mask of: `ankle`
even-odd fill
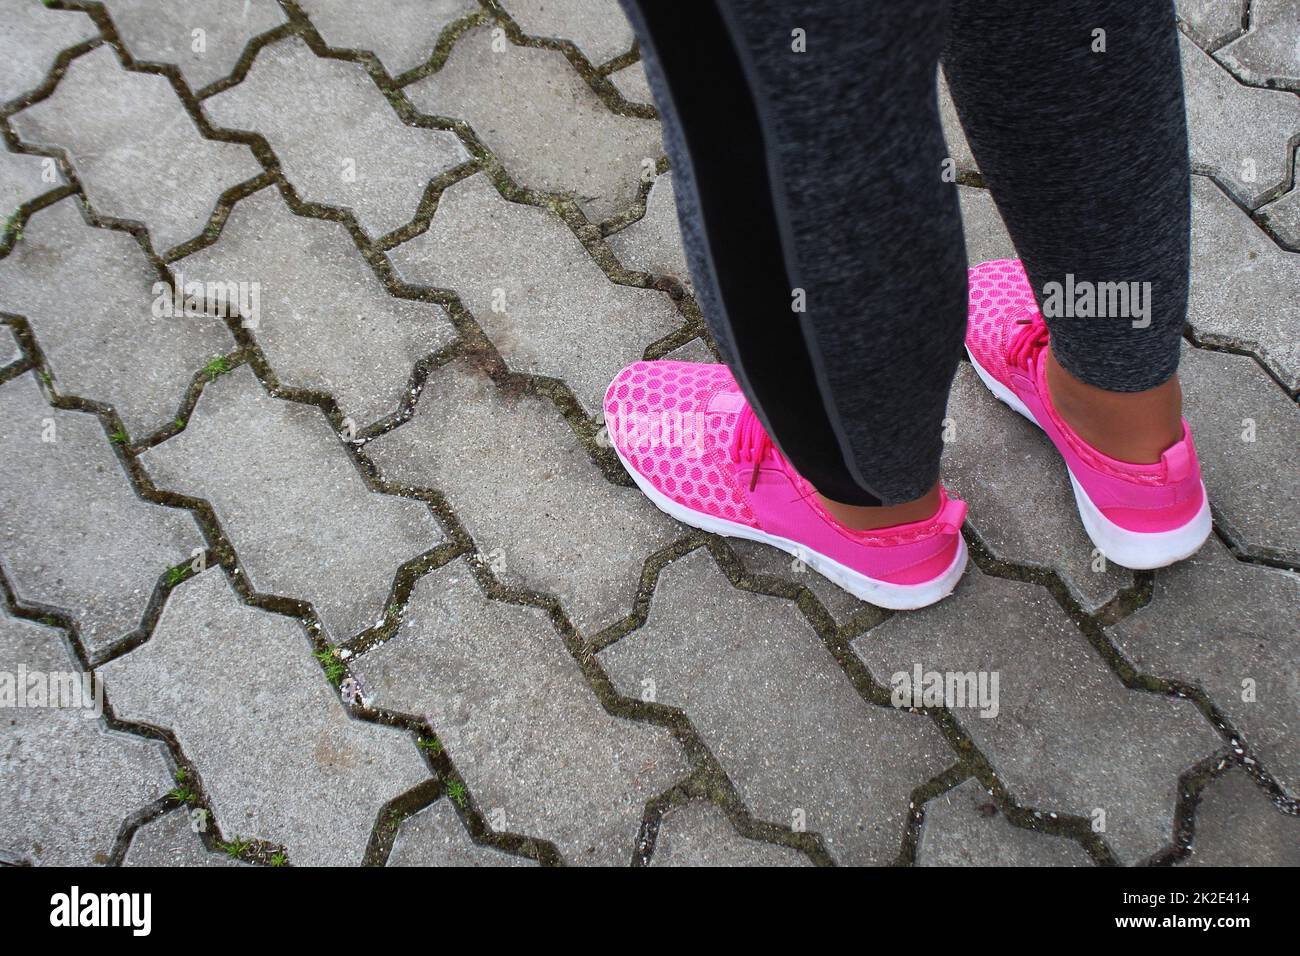
[[[941,504],[940,484],[936,484],[920,498],[902,504],[885,506],[857,506],[840,503],[818,494],[818,499],[828,512],[841,524],[853,530],[873,530],[927,519],[935,515]]]

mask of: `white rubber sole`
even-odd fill
[[[1148,570],[1164,567],[1189,557],[1197,551],[1209,536],[1212,525],[1208,496],[1202,483],[1202,506],[1196,515],[1183,526],[1168,531],[1143,533],[1125,529],[1106,518],[1092,501],[1067,465],[1078,512],[1085,530],[1094,544],[1108,560],[1129,569]],[[998,381],[979,364],[968,348],[967,353],[976,372],[987,388],[1001,401],[1041,428],[1040,424],[1023,403],[1009,388]]]
[[[768,534],[746,525],[695,511],[670,499],[640,475],[615,445],[614,449],[625,469],[645,495],[662,511],[681,522],[704,531],[724,536],[750,540],[773,546],[797,558],[835,584],[863,601],[891,610],[914,610],[933,604],[950,594],[960,579],[967,563],[967,550],[961,534],[957,535],[957,551],[951,564],[935,579],[921,584],[904,585],[881,581],[867,576],[791,540]]]

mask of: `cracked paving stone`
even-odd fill
[[[402,823],[393,846],[387,865],[394,867],[463,867],[502,866],[511,867],[536,865],[534,861],[488,846],[474,843],[448,800],[442,798]]]
[[[314,658],[307,635],[300,621],[244,605],[220,569],[213,568],[180,585],[169,598],[150,640],[101,668],[108,698],[118,717],[169,729],[202,779],[216,826],[224,839],[253,838],[284,846],[292,863],[303,865],[355,865],[361,862],[379,813],[388,802],[429,777],[410,735],[400,730],[351,718]]]
[[[260,49],[245,81],[204,101],[203,109],[216,127],[261,133],[279,159],[284,175],[304,200],[350,210],[367,234],[375,239],[411,222],[430,180],[470,158],[454,133],[405,125],[360,63],[315,56],[300,37],[291,37]]]
[[[218,242],[174,264],[186,281],[253,282],[259,287],[260,315],[253,336],[264,350],[280,382],[285,386],[328,392],[338,400],[341,412],[361,427],[397,410],[407,391],[414,364],[454,339],[454,330],[440,305],[392,297],[358,252],[343,223],[294,216],[275,188],[265,188],[235,204]]]
[[[917,864],[924,866],[1037,866],[1041,867],[1088,866],[1092,862],[1086,851],[1070,839],[1014,826],[1006,820],[986,790],[974,779],[969,779],[959,786],[925,803],[925,815],[917,850]]]
[[[441,491],[502,584],[555,594],[579,631],[590,636],[631,612],[646,556],[684,535],[685,530],[652,506],[639,491],[609,483],[548,399],[508,395],[460,360],[432,372],[411,420],[367,443],[367,453],[389,482]]]
[[[1263,206],[1258,210],[1258,214],[1265,224],[1274,231],[1283,246],[1293,251],[1300,252],[1300,186],[1297,186],[1278,199]]]
[[[722,809],[710,804],[694,802],[669,810],[663,817],[650,867],[726,867],[811,866],[811,861],[797,850],[743,837],[734,829]]]
[[[0,857],[14,863],[62,866],[84,866],[107,863],[124,819],[167,793],[172,786],[162,743],[108,728],[86,708],[11,705],[4,708],[0,738]],[[81,669],[69,654],[58,631],[12,617],[0,607],[0,670],[11,674],[25,666],[29,679],[38,673],[81,676]]]
[[[757,819],[820,834],[832,856],[842,864],[889,864],[899,855],[912,791],[955,761],[941,736],[927,718],[864,702],[792,601],[734,589],[703,548],[669,564],[660,575],[645,624],[601,652],[599,656],[618,692],[636,700],[649,696],[661,704],[682,709],[735,786],[742,802]]]
[[[224,324],[214,318],[198,316],[154,317],[161,280],[134,239],[123,231],[91,227],[83,218],[74,198],[68,197],[31,215],[22,238],[0,265],[0,309],[27,318],[44,352],[58,392],[110,405],[119,414],[129,435],[137,440],[171,423],[195,374],[213,357],[227,352],[236,344]]]
[[[1132,572],[1100,557],[1080,522],[1067,471],[1057,451],[1041,430],[995,398],[978,378],[969,362],[959,366],[950,394],[947,415],[952,434],[944,449],[943,474],[946,485],[971,505],[968,519],[995,558],[1012,564],[1055,570],[1086,612],[1094,613],[1135,582]],[[998,448],[997,455],[989,455],[989,448]]]
[[[999,674],[996,716],[984,717],[978,708],[956,707],[950,711],[1020,805],[1097,820],[1096,811],[1104,811],[1104,838],[1121,862],[1135,864],[1167,846],[1171,839],[1181,774],[1222,748],[1221,739],[1191,701],[1124,687],[1044,587],[987,576],[972,566],[952,597],[930,608],[893,617],[852,643],[878,682],[888,685],[896,673],[912,674],[918,665],[923,672]]]
[[[310,601],[333,639],[346,640],[381,619],[399,566],[440,544],[445,537],[425,504],[371,491],[323,413],[316,407],[269,397],[246,364],[207,384],[184,431],[140,455],[140,460],[158,487],[208,501],[235,550],[252,588],[259,592]]]
[[[618,232],[607,237],[606,241],[610,249],[627,270],[673,277],[689,291],[691,287],[691,278],[680,231],[671,172],[667,172],[657,177],[648,194],[646,212],[642,218],[631,223]]]
[[[460,37],[442,69],[404,89],[412,103],[425,114],[465,120],[515,181],[527,188],[572,195],[592,221],[605,219],[633,204],[638,197],[643,165],[663,155],[658,121],[612,113],[559,51],[506,44],[504,50],[494,52],[491,28],[479,27]]]
[[[1295,280],[1300,264],[1300,255],[1282,250],[1208,179],[1197,175],[1193,177],[1192,238],[1192,262],[1189,319],[1198,337],[1209,344],[1238,348],[1257,354],[1289,390],[1300,388],[1300,285]]]
[[[1253,0],[1250,11],[1251,30],[1216,53],[1217,58],[1248,83],[1281,85],[1292,89],[1300,84],[1300,0]]]
[[[497,830],[552,840],[568,863],[623,864],[630,863],[646,804],[689,771],[671,732],[658,726],[618,718],[606,712],[542,610],[491,600],[479,589],[465,562],[457,562],[417,580],[397,636],[357,658],[353,665],[370,701],[382,708],[426,718],[466,783],[477,807]]]
[[[1207,50],[1213,50],[1237,36],[1242,30],[1246,0],[1176,0],[1177,15],[1187,27],[1198,44]]]
[[[70,614],[92,655],[137,629],[158,581],[167,569],[190,559],[192,550],[203,547],[203,540],[190,513],[150,503],[137,496],[97,418],[93,414],[55,409],[46,404],[31,372],[0,386],[0,556],[20,601],[57,608]]]
[[[61,51],[98,36],[99,32],[93,21],[82,11],[66,11],[47,8],[38,0],[0,0],[0,16],[3,20],[4,30],[0,32],[0,60],[6,65],[0,73],[0,103],[11,101],[41,85],[54,65],[57,54]]]
[[[175,809],[144,825],[136,831],[123,861],[123,866],[164,867],[233,867],[250,865],[223,853],[205,848],[199,833],[194,830],[194,825],[205,825],[201,817],[191,818],[187,809]],[[200,808],[195,808],[200,813],[205,812]]]
[[[160,75],[124,71],[110,46],[102,46],[74,60],[51,96],[13,115],[11,122],[20,139],[28,145],[65,150],[96,214],[143,223],[160,255],[203,232],[222,192],[261,173],[262,168],[246,145],[203,139],[168,81]]]
[[[1185,37],[1180,37],[1192,166],[1194,172],[1213,174],[1250,209],[1258,206],[1275,191],[1290,182],[1289,158],[1295,136],[1300,133],[1300,103],[1292,93],[1245,87],[1208,54]]]
[[[1195,830],[1189,854],[1180,864],[1191,866],[1242,866],[1259,867],[1300,866],[1300,819],[1278,810],[1265,792],[1256,785],[1243,769],[1234,768],[1210,782],[1202,793],[1195,818]]]
[[[22,205],[62,184],[64,179],[53,158],[9,152],[0,148],[0,223],[8,223]],[[0,225],[0,233],[5,226]]]
[[[652,106],[656,106],[645,70],[643,62],[638,61],[608,75],[608,79],[624,99],[631,103]]]
[[[645,347],[679,326],[671,299],[662,292],[615,284],[603,272],[570,230],[545,209],[504,200],[482,173],[452,184],[442,195],[428,231],[390,251],[389,256],[403,281],[455,291],[499,350],[512,371],[564,379],[590,414],[600,409],[606,387],[619,370],[642,357]]]
[[[986,189],[961,185],[957,187],[965,241],[969,263],[973,266],[979,263],[993,260],[1018,258],[1018,254],[990,194]]]
[[[286,22],[287,18],[274,0],[102,0],[127,49],[139,61],[176,65],[192,91],[196,92],[231,75],[250,40]]]
[[[1144,674],[1199,686],[1222,712],[1292,799],[1300,795],[1300,680],[1294,663],[1300,658],[1300,627],[1296,624],[1300,602],[1300,574],[1237,561],[1219,541],[1212,537],[1195,557],[1156,573],[1152,602],[1107,630],[1118,649]]]
[[[570,40],[593,65],[599,65],[629,51],[635,41],[631,26],[616,0],[502,0],[502,5],[524,33],[531,36]]]
[[[1198,349],[1184,343],[1180,368],[1186,415],[1191,423],[1205,481],[1218,524],[1245,551],[1257,556],[1300,560],[1300,469],[1296,464],[1296,449],[1300,448],[1300,416],[1295,405],[1249,357]]]
[[[388,73],[395,77],[429,61],[445,28],[466,15],[482,9],[474,0],[367,0],[366,15],[358,16],[355,0],[297,0],[299,5],[328,45],[334,48],[362,50],[374,53]],[[401,24],[401,29],[394,29],[394,24]]]

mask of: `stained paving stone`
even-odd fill
[[[1300,285],[1295,282],[1300,255],[1282,250],[1206,177],[1195,176],[1192,188],[1192,260],[1189,319],[1200,339],[1211,344],[1246,349],[1259,356],[1289,389],[1300,388]]]
[[[833,857],[841,864],[891,863],[900,851],[911,792],[955,761],[939,733],[927,719],[865,702],[791,601],[735,590],[702,548],[669,565],[660,575],[646,623],[598,655],[619,693],[637,700],[651,695],[656,702],[682,709],[735,786],[742,802],[756,818],[820,834]]]
[[[412,221],[430,180],[470,158],[454,133],[405,125],[360,63],[315,56],[301,38],[291,37],[260,49],[245,81],[204,101],[203,109],[214,125],[230,129],[256,132],[265,137],[280,162],[285,176],[304,200],[351,210],[366,233],[376,238]]]
[[[519,184],[532,189],[573,195],[590,219],[602,220],[630,206],[637,199],[643,164],[663,155],[658,121],[611,113],[560,51],[509,44],[494,51],[492,30],[484,26],[465,33],[456,43],[443,69],[405,88],[410,101],[425,114],[464,120]]]
[[[1275,807],[1266,793],[1255,784],[1244,770],[1235,768],[1210,782],[1202,793],[1195,819],[1195,830],[1189,854],[1180,864],[1192,866],[1300,866],[1300,818],[1283,813]]]
[[[1300,252],[1300,186],[1292,189],[1279,198],[1261,207],[1257,212],[1260,218],[1275,234],[1282,245],[1292,251]]]
[[[482,9],[474,0],[368,0],[366,16],[357,16],[356,0],[299,0],[299,5],[330,47],[369,51],[377,56],[388,73],[395,77],[429,61],[443,31],[462,17]],[[393,24],[401,24],[401,29],[393,29]]]
[[[0,0],[0,14],[6,27],[0,34],[0,60],[6,64],[0,76],[0,104],[12,100],[39,87],[47,77],[59,52],[100,35],[91,18],[81,11],[49,9],[38,0]]]
[[[1300,602],[1300,574],[1236,561],[1222,544],[1212,537],[1195,557],[1157,573],[1151,602],[1108,630],[1118,649],[1144,674],[1198,685],[1229,719],[1267,769],[1293,799],[1300,794],[1300,686],[1294,663],[1300,653],[1300,627],[1296,624]]]
[[[177,65],[191,91],[196,92],[231,75],[250,40],[286,22],[287,18],[274,0],[103,0],[121,39],[136,60]]]
[[[153,247],[161,254],[202,233],[222,192],[262,172],[252,152],[244,145],[203,139],[169,82],[160,75],[124,71],[110,47],[102,46],[74,60],[50,96],[12,116],[11,123],[19,138],[30,146],[64,149],[93,209],[100,215],[141,222],[148,228]]]
[[[22,205],[63,183],[63,177],[52,158],[9,152],[0,148],[0,223],[7,224]],[[0,232],[5,227],[0,224]]]
[[[1051,867],[1092,865],[1089,855],[1073,840],[1015,826],[1006,820],[986,790],[973,778],[925,803],[925,817],[917,847],[917,864],[924,866],[1032,866]]]
[[[383,805],[429,777],[423,761],[407,732],[351,718],[315,660],[305,631],[299,621],[244,605],[221,571],[214,567],[174,590],[148,643],[101,667],[107,695],[119,717],[169,729],[202,778],[215,824],[224,838],[256,838],[285,846],[291,863],[307,865],[354,865],[360,863]]]
[[[971,365],[962,362],[954,380],[947,411],[950,440],[946,442],[942,468],[945,484],[969,504],[968,520],[995,557],[1018,565],[1055,570],[1086,612],[1094,612],[1135,582],[1131,571],[1102,559],[1081,525],[1064,462],[1041,430],[994,397],[978,378]]]
[[[624,365],[640,359],[647,345],[678,327],[672,301],[665,293],[613,283],[592,259],[571,231],[546,209],[505,201],[482,173],[457,182],[443,192],[428,231],[390,251],[389,256],[404,282],[453,290],[496,345],[512,371],[563,378],[590,413],[599,410],[607,385]]]
[[[204,827],[210,831],[212,825],[201,815],[207,811],[200,807],[193,810],[181,809],[173,810],[142,826],[136,831],[123,861],[124,866],[236,867],[249,865],[227,854],[206,849],[196,827]],[[201,814],[192,818],[189,814],[196,811]]]
[[[637,490],[609,484],[548,399],[508,396],[460,360],[435,371],[428,380],[412,420],[370,442],[365,449],[387,480],[403,486],[428,487],[441,491],[503,584],[555,594],[578,629],[588,636],[630,614],[646,556],[685,534],[686,529],[660,513]]]
[[[662,819],[654,852],[650,862],[652,867],[781,866],[810,866],[812,862],[797,850],[743,837],[734,829],[720,808],[707,804],[694,802],[668,811]]]
[[[640,60],[608,75],[610,81],[624,98],[631,103],[655,106],[654,99],[645,70],[644,65]]]
[[[1274,84],[1293,89],[1300,87],[1300,0],[1253,0],[1250,10],[1250,30],[1217,52],[1217,58],[1246,82],[1260,84]]]
[[[397,834],[387,865],[402,867],[436,867],[525,866],[535,865],[534,861],[492,847],[474,843],[448,800],[443,798],[404,821]]]
[[[110,729],[91,710],[74,707],[15,706],[11,703],[3,709],[4,732],[0,734],[0,858],[12,863],[63,866],[84,866],[107,863],[122,824],[128,816],[165,795],[172,786],[162,743]],[[0,669],[12,675],[25,666],[29,680],[37,673],[81,676],[58,631],[10,616],[0,608]]]
[[[605,239],[612,252],[627,269],[675,278],[689,290],[691,286],[691,279],[680,232],[671,171],[657,177],[649,192],[644,216]]]
[[[1296,449],[1300,447],[1300,410],[1249,357],[1197,349],[1184,343],[1180,368],[1186,414],[1192,426],[1205,481],[1218,523],[1237,544],[1253,555],[1300,561],[1300,471],[1295,462]]]
[[[1249,208],[1256,208],[1278,188],[1290,183],[1289,159],[1296,135],[1300,133],[1300,101],[1290,93],[1245,87],[1187,37],[1180,37],[1192,166],[1194,172],[1212,174]]]
[[[393,298],[359,254],[344,224],[293,215],[275,188],[265,188],[237,203],[217,243],[175,263],[186,281],[257,283],[261,310],[251,334],[265,351],[281,384],[330,393],[339,401],[341,411],[359,427],[396,411],[407,391],[414,364],[455,338],[447,314],[437,304]]]
[[[1246,0],[1176,0],[1177,15],[1188,28],[1191,35],[1202,48],[1212,51],[1240,34],[1243,28]]]
[[[189,560],[194,549],[203,547],[203,540],[190,513],[150,503],[138,498],[95,415],[55,409],[45,403],[33,373],[26,373],[0,387],[0,558],[21,602],[54,607],[69,614],[93,654],[137,629],[158,581],[168,568]]]
[[[599,65],[629,51],[635,40],[632,29],[616,0],[502,0],[502,5],[524,32],[532,36],[570,40],[593,65]]]
[[[418,580],[396,637],[356,659],[354,666],[369,700],[382,708],[423,716],[438,735],[479,808],[497,829],[552,840],[568,863],[623,864],[630,863],[646,802],[674,784],[688,769],[678,746],[667,729],[614,717],[604,710],[543,611],[486,598],[464,562],[457,562]]]
[[[269,397],[246,364],[207,384],[184,431],[142,454],[140,460],[158,487],[209,501],[255,591],[310,601],[334,639],[347,639],[381,619],[399,566],[436,546],[445,538],[425,504],[371,491],[319,408]]]
[[[987,576],[972,565],[952,597],[923,610],[895,616],[855,640],[852,645],[878,682],[888,685],[896,674],[922,672],[969,674],[999,674],[996,716],[968,706],[952,708],[952,713],[1019,804],[1044,812],[1068,813],[1095,820],[1094,811],[1105,811],[1104,838],[1121,862],[1133,864],[1149,857],[1170,843],[1181,773],[1223,748],[1222,740],[1190,700],[1125,688],[1042,586]]]
[[[208,316],[171,316],[154,306],[171,302],[159,299],[160,277],[134,239],[123,231],[91,227],[83,218],[74,198],[68,197],[31,215],[11,254],[0,262],[0,309],[27,318],[43,351],[59,393],[112,405],[132,439],[138,440],[172,422],[193,378],[211,358],[229,352],[236,344],[222,322]]]

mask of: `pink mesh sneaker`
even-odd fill
[[[813,489],[776,450],[726,366],[657,360],[629,365],[613,380],[604,399],[604,412],[608,435],[624,467],[656,506],[680,521],[705,531],[762,542],[789,552],[858,598],[891,609],[914,609],[934,603],[952,591],[966,566],[967,552],[960,531],[967,505],[943,492],[940,509],[928,520],[867,531],[846,529],[821,506]]]
[[[1131,569],[1151,569],[1165,566],[1194,554],[1211,532],[1211,514],[1187,420],[1183,420],[1183,439],[1165,451],[1159,464],[1135,464],[1112,459],[1086,443],[1057,413],[1048,394],[1042,353],[1049,343],[1049,332],[1036,304],[1022,264],[1017,260],[997,260],[981,264],[970,270],[970,300],[966,347],[977,374],[995,396],[1042,428],[1064,458],[1083,526],[1096,547],[1111,561]]]

